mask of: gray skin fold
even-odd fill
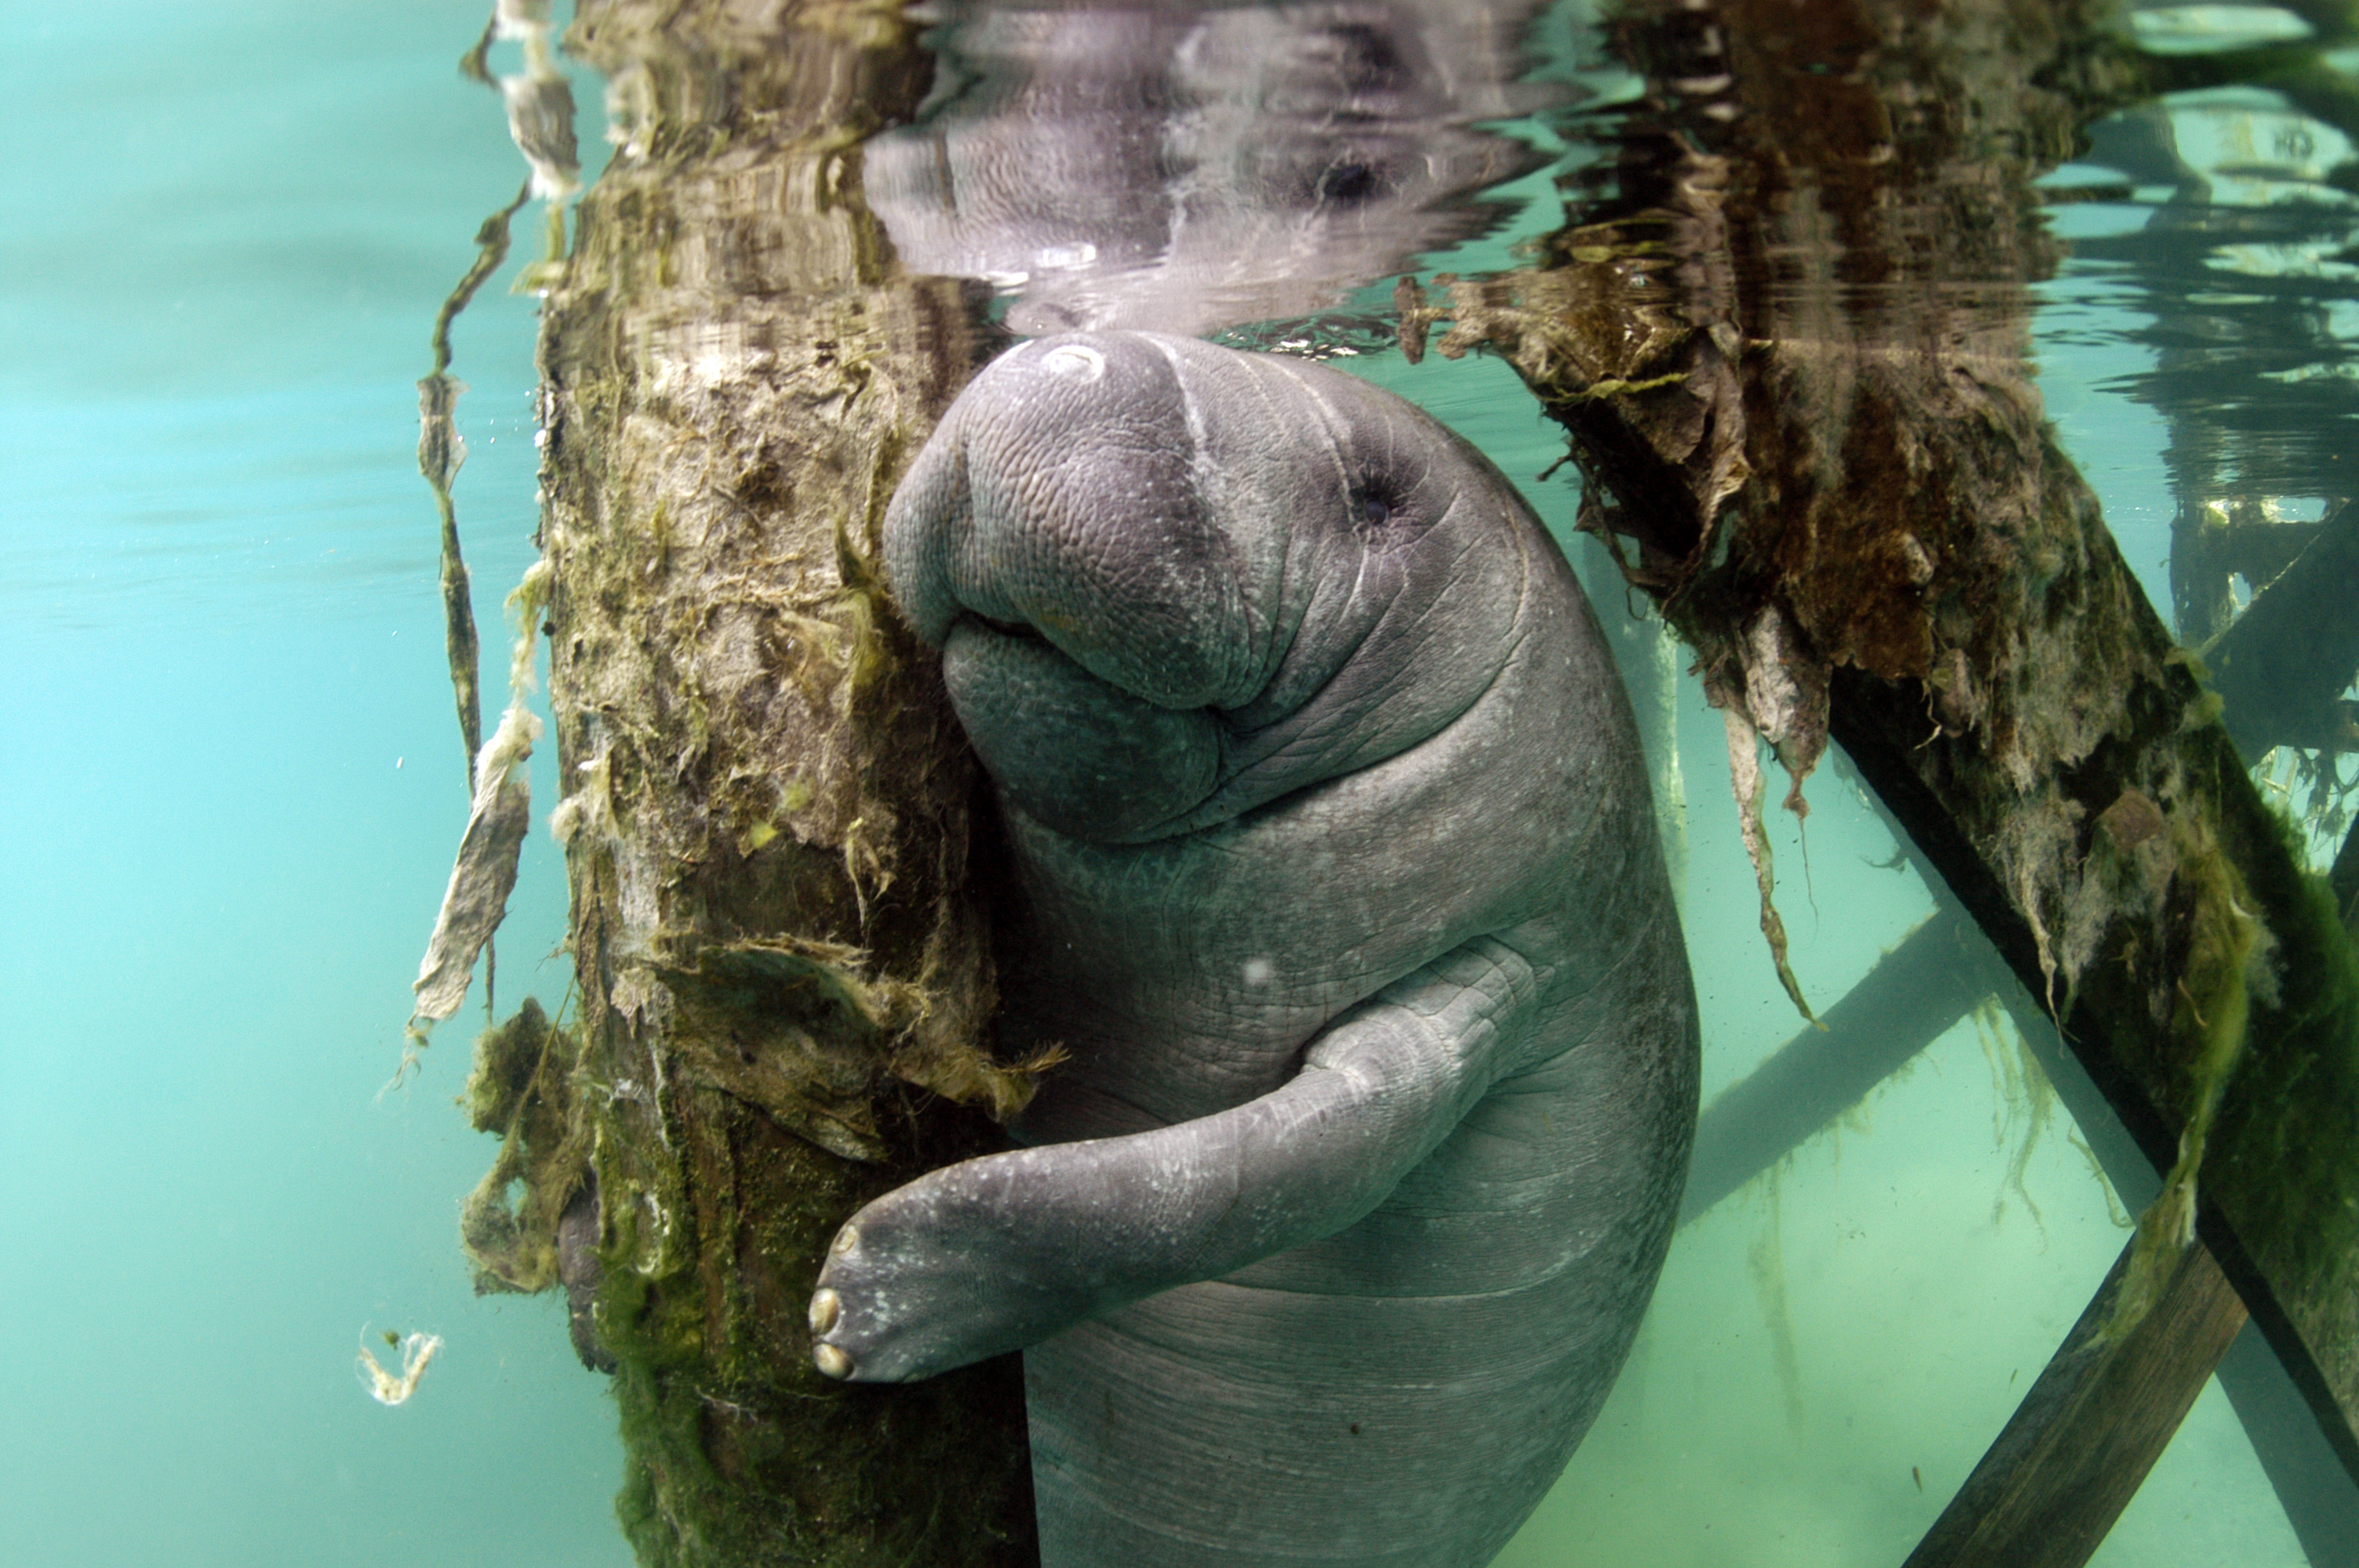
[[[1026,1148],[940,1169],[866,1206],[840,1232],[811,1303],[816,1364],[852,1380],[906,1381],[1019,1347],[1025,1355],[1044,1568],[1486,1563],[1545,1493],[1603,1402],[1645,1311],[1676,1216],[1697,1105],[1695,1002],[1627,702],[1572,573],[1509,484],[1465,444],[1402,400],[1335,372],[1151,333],[1104,332],[1032,341],[987,367],[951,409],[887,511],[887,570],[901,609],[943,661],[955,708],[997,789],[1016,870],[1001,1031],[1008,1047],[1061,1044],[1071,1054],[1014,1129]]]

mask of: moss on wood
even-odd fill
[[[579,1096],[580,1042],[577,1033],[552,1023],[537,1001],[527,999],[516,1014],[481,1035],[462,1103],[476,1130],[499,1136],[503,1143],[494,1165],[461,1206],[462,1244],[474,1271],[477,1292],[536,1292],[559,1283],[559,1226],[567,1207],[588,1180],[589,1122]]]

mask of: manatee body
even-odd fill
[[[834,1377],[897,1381],[1022,1347],[1046,1568],[1179,1568],[1320,1563],[1445,1568],[1487,1563],[1549,1487],[1604,1400],[1647,1305],[1674,1223],[1696,1109],[1694,999],[1628,708],[1588,607],[1560,553],[1496,470],[1410,405],[1342,373],[1156,334],[1112,332],[1032,341],[989,366],[951,408],[887,512],[887,568],[906,615],[942,656],[955,708],[998,791],[1016,871],[1003,1038],[1070,1052],[1015,1130],[1027,1147],[937,1171],[862,1209],[837,1238],[812,1303],[815,1360]]]

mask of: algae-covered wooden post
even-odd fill
[[[894,4],[582,0],[566,46],[605,76],[617,150],[581,205],[576,245],[549,293],[540,351],[550,698],[563,786],[551,823],[566,845],[578,992],[554,1029],[529,1015],[486,1039],[473,1090],[479,1124],[511,1129],[522,1204],[473,1206],[477,1265],[528,1289],[564,1279],[586,1357],[611,1364],[627,1460],[618,1512],[645,1564],[1017,1564],[1034,1562],[1020,1380],[1012,1357],[903,1390],[838,1386],[812,1371],[805,1309],[823,1247],[853,1206],[926,1167],[983,1150],[1028,1081],[988,1056],[989,936],[966,884],[974,774],[930,665],[897,623],[877,576],[878,525],[897,477],[966,373],[969,349],[955,287],[904,277],[861,195],[861,136],[916,108],[931,66]]]
[[[1403,292],[1405,343],[1455,353],[1484,344],[1509,357],[1567,429],[1592,481],[1585,525],[1614,539],[1697,655],[1729,729],[1740,804],[1757,820],[1764,741],[1799,786],[1833,737],[2061,1028],[2165,1180],[2107,1308],[2114,1339],[2166,1294],[2198,1229],[2286,1364],[2344,1464],[2359,1475],[2359,968],[2332,903],[2257,795],[2195,665],[2174,646],[2111,542],[2094,501],[2044,424],[2029,359],[2030,287],[2054,262],[2032,179],[2072,155],[2077,125],[2142,89],[2147,69],[2101,5],[1972,0],[1934,7],[1852,0],[1640,4],[1621,10],[1613,38],[1654,91],[1625,116],[1619,157],[1529,270]],[[1763,847],[1763,926],[1785,968]]]

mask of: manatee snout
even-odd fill
[[[886,566],[898,600],[922,638],[943,651],[946,683],[963,726],[1006,798],[1037,820],[1079,838],[1114,843],[1149,838],[1198,806],[1217,788],[1223,753],[1218,711],[1248,703],[1266,684],[1269,638],[1258,614],[1272,544],[1238,526],[1224,472],[1203,452],[1208,416],[1166,351],[1143,336],[1100,334],[1023,345],[987,368],[959,399],[897,493],[886,524]]]
[[[1023,345],[987,367],[960,397],[897,492],[886,520],[886,562],[897,598],[924,640],[942,647],[960,616],[1027,627],[1098,679],[1164,708],[1234,706],[1249,698],[1263,681],[1255,625],[1256,548],[1231,527],[1215,474],[1197,449],[1202,416],[1175,367],[1147,338],[1110,334]]]
[[[1120,842],[1146,836],[1201,803],[1219,782],[1220,743],[1217,723],[1205,708],[1165,708],[1099,678],[1037,635],[996,628],[969,615],[954,622],[943,644],[943,672],[954,707],[984,766],[1007,800],[1044,825],[1090,841]]]
[[[884,524],[886,568],[896,597],[922,640],[944,652],[949,689],[965,730],[1006,801],[1044,825],[1085,842],[1129,844],[1195,829],[1421,742],[1474,702],[1516,647],[1529,566],[1511,488],[1409,406],[1348,376],[1154,334],[1105,331],[1035,341],[1004,354],[961,394],[897,491]]]

